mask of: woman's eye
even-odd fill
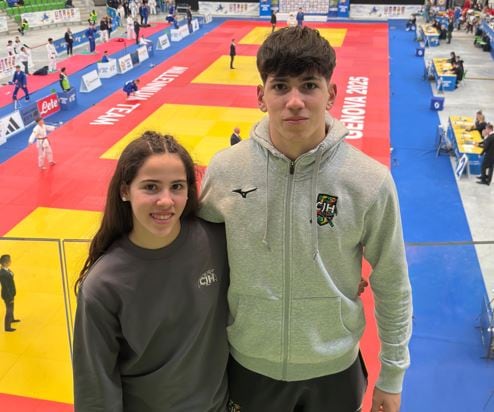
[[[178,191],[176,190],[182,190],[185,186],[181,183],[177,183],[172,185],[172,190]]]
[[[156,191],[157,189],[157,185],[155,184],[148,184],[144,186],[144,189],[147,191]]]

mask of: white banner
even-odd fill
[[[81,92],[85,93],[90,92],[103,85],[102,84],[101,81],[96,70],[93,70],[88,73],[82,76],[81,80],[80,91]]]
[[[9,56],[1,58],[0,59],[0,72],[2,76],[11,76],[15,70],[16,60],[16,56]]]
[[[20,131],[25,128],[19,111],[16,111],[0,119],[0,144],[4,144],[9,137]]]
[[[149,57],[148,51],[146,46],[142,46],[137,49],[138,59],[139,57],[139,63],[141,63],[146,60],[150,58]]]
[[[418,5],[374,5],[352,4],[350,6],[350,18],[355,19],[377,20],[400,19],[406,19],[411,18],[412,14],[421,12],[422,6]]]
[[[21,18],[27,20],[30,27],[39,27],[48,26],[53,24],[74,22],[79,23],[81,20],[80,13],[79,9],[75,8],[65,8],[67,9],[53,10],[47,10],[42,12],[38,12],[26,13],[21,14]]]
[[[157,46],[156,49],[158,50],[162,50],[166,49],[170,47],[170,42],[167,34],[164,34],[158,38]]]
[[[124,73],[132,69],[133,67],[132,58],[131,60],[130,54],[127,54],[118,59],[118,68],[120,73]]]
[[[241,16],[259,16],[259,3],[227,3],[209,2],[205,2],[199,1],[199,12],[202,14],[209,14],[219,16],[226,16],[230,15]]]
[[[187,37],[190,33],[187,25],[181,25],[178,30],[182,33],[181,34],[182,38],[183,38]]]
[[[194,32],[198,30],[199,30],[200,26],[199,28],[199,22],[197,18],[193,19],[191,23],[192,25],[192,31]]]
[[[178,29],[170,29],[171,39],[172,42],[177,42],[181,40],[182,38],[182,32]]]
[[[204,16],[204,23],[206,24],[212,22],[213,19],[211,14],[210,13],[206,13]]]
[[[8,20],[6,16],[0,16],[0,32],[7,32],[8,30],[8,23],[7,25]]]
[[[117,63],[116,59],[109,59],[109,62],[105,63],[97,63],[98,73],[99,77],[102,78],[110,78],[117,74],[118,72],[117,67]]]

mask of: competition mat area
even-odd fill
[[[57,164],[43,172],[38,169],[36,148],[32,145],[0,165],[1,210],[0,233],[6,237],[38,238],[39,242],[5,241],[0,246],[11,254],[18,292],[15,302],[16,317],[23,319],[14,333],[0,335],[0,411],[46,411],[55,412],[72,410],[73,395],[69,344],[75,306],[73,284],[87,252],[87,242],[97,229],[105,200],[107,186],[119,154],[126,144],[145,130],[155,130],[174,135],[191,153],[201,173],[215,153],[229,146],[229,137],[234,127],[240,127],[242,138],[248,138],[248,129],[264,115],[257,109],[256,86],[260,83],[255,64],[255,56],[259,45],[272,29],[268,23],[256,21],[227,21],[169,59],[152,68],[140,78],[140,91],[136,98],[126,100],[122,91],[115,92],[52,132],[50,139]],[[349,24],[345,23],[311,23],[311,27],[317,27],[336,49],[337,64],[333,77],[338,89],[338,97],[331,113],[345,123],[350,131],[349,142],[384,164],[389,164],[389,96],[388,27],[386,23]],[[372,309],[369,293],[365,293],[364,300],[369,321],[362,349],[370,374],[370,386],[376,380],[378,347],[375,326],[370,318]],[[56,242],[40,241],[47,238],[76,240],[66,244],[68,279],[66,283],[60,281],[61,266]],[[233,37],[238,44],[234,70],[229,69],[228,45]]]

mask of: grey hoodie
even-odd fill
[[[346,143],[344,138],[348,131],[342,123],[328,116],[326,120],[328,133],[319,145],[293,162],[274,148],[269,137],[269,121],[267,116],[252,128],[251,138],[217,154],[210,163],[203,183],[201,216],[212,222],[225,222],[231,281],[228,294],[231,317],[227,332],[233,357],[246,368],[274,379],[288,381],[303,380],[336,373],[349,367],[357,357],[365,322],[362,303],[357,293],[362,270],[362,257],[373,267],[370,283],[374,294],[381,347],[381,371],[377,386],[382,390],[393,393],[401,392],[404,373],[409,364],[408,342],[411,334],[411,293],[405,256],[398,202],[393,181],[387,168]]]

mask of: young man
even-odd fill
[[[201,216],[211,222],[225,222],[231,278],[228,295],[231,319],[227,329],[232,356],[229,368],[231,409],[246,412],[268,411],[353,412],[360,409],[367,382],[365,367],[359,353],[359,343],[365,324],[363,309],[358,293],[363,257],[373,268],[370,280],[376,303],[376,315],[381,343],[381,370],[373,395],[372,412],[399,412],[403,377],[409,362],[408,343],[411,332],[411,293],[406,263],[397,195],[388,169],[346,143],[344,139],[348,131],[343,124],[327,114],[336,99],[336,86],[330,81],[335,64],[335,51],[315,29],[294,27],[276,31],[268,37],[258,51],[257,64],[263,83],[257,90],[259,109],[269,115],[253,127],[250,138],[215,156],[208,167],[203,183]]]
[[[14,300],[16,293],[16,288],[14,280],[14,275],[10,269],[11,261],[10,255],[2,255],[0,258],[0,274],[1,296],[4,301],[6,308],[4,323],[4,328],[6,332],[12,332],[17,330],[10,325],[13,323],[20,322],[20,320],[14,318]]]
[[[297,24],[299,27],[303,27],[304,19],[305,16],[302,8],[300,7],[297,13],[296,18]]]
[[[15,67],[15,71],[13,76],[12,83],[15,86],[13,94],[13,101],[17,100],[17,96],[19,89],[23,89],[25,96],[25,100],[29,101],[30,97],[29,96],[29,92],[27,88],[27,78],[26,74],[22,71],[20,65],[16,65]]]

